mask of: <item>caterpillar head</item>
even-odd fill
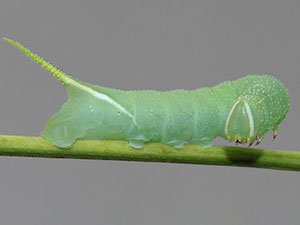
[[[274,132],[273,137],[275,138],[277,134],[278,126],[285,118],[290,106],[290,96],[286,87],[275,77],[264,75],[259,76],[251,76],[245,84],[247,88],[239,92],[240,96],[231,106],[227,115],[224,131],[225,136],[229,141],[233,141],[244,144],[249,141],[251,146],[257,139],[257,144],[261,142],[265,133],[266,133],[272,129]],[[235,90],[239,91],[239,83],[236,83]]]
[[[256,140],[257,136],[257,123],[254,123],[257,121],[254,113],[253,113],[249,104],[245,99],[238,99],[232,106],[229,112],[225,123],[225,127],[224,131],[226,136],[229,141],[235,141],[235,142],[244,144],[247,142],[253,143]]]
[[[233,141],[244,144],[249,142],[249,146],[253,144],[256,140],[257,141],[256,145],[260,143],[263,138],[265,133],[272,129],[274,133],[273,134],[273,139],[275,139],[277,135],[278,129],[278,125],[284,120],[289,109],[289,101],[281,101],[282,97],[274,97],[273,99],[269,98],[267,100],[264,98],[262,99],[258,97],[248,96],[248,98],[239,98],[231,107],[226,119],[224,131],[226,137],[229,141]]]

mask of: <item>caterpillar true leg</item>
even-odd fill
[[[278,134],[278,129],[279,129],[277,125],[276,127],[274,127],[272,128],[273,132],[273,140],[275,140]]]

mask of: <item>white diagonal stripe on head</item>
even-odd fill
[[[227,135],[228,132],[228,126],[230,119],[231,116],[236,106],[240,101],[241,100],[237,100],[232,107],[227,117],[225,125],[225,130],[224,131],[227,136],[228,134]]]
[[[254,121],[252,112],[249,105],[245,100],[244,103],[244,104],[246,108],[246,110],[248,117],[249,121],[250,133],[250,137],[252,137],[254,133]]]

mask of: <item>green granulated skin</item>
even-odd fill
[[[98,86],[79,81],[67,75],[24,47],[20,44],[9,39],[3,38],[16,47],[51,73],[65,85],[68,95],[68,99],[59,112],[54,115],[47,123],[42,135],[49,140],[56,146],[65,148],[69,147],[79,138],[97,138],[121,140],[127,140],[134,148],[142,148],[144,142],[159,142],[178,147],[183,147],[184,141],[194,144],[199,144],[206,148],[212,146],[212,140],[219,136],[229,140],[243,143],[248,142],[252,143],[271,129],[277,132],[277,127],[284,119],[289,110],[290,96],[285,86],[275,77],[264,75],[250,75],[232,82],[227,81],[211,88],[202,88],[194,90],[177,90],[161,92],[152,90],[134,91],[125,91]]]

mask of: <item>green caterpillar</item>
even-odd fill
[[[47,123],[41,135],[57,146],[63,148],[69,147],[79,138],[97,138],[123,140],[129,141],[130,146],[138,149],[143,148],[144,142],[161,142],[182,149],[184,142],[210,147],[213,139],[219,136],[230,141],[244,144],[248,141],[250,146],[255,142],[260,143],[265,133],[272,129],[276,138],[279,124],[284,120],[289,109],[290,97],[287,88],[275,77],[264,75],[250,75],[232,82],[227,81],[211,88],[204,88],[193,90],[176,90],[161,92],[152,90],[138,91],[125,91],[98,86],[76,80],[53,66],[20,44],[9,39],[3,38],[16,47],[51,73],[65,85],[68,96],[68,100],[62,107]]]

